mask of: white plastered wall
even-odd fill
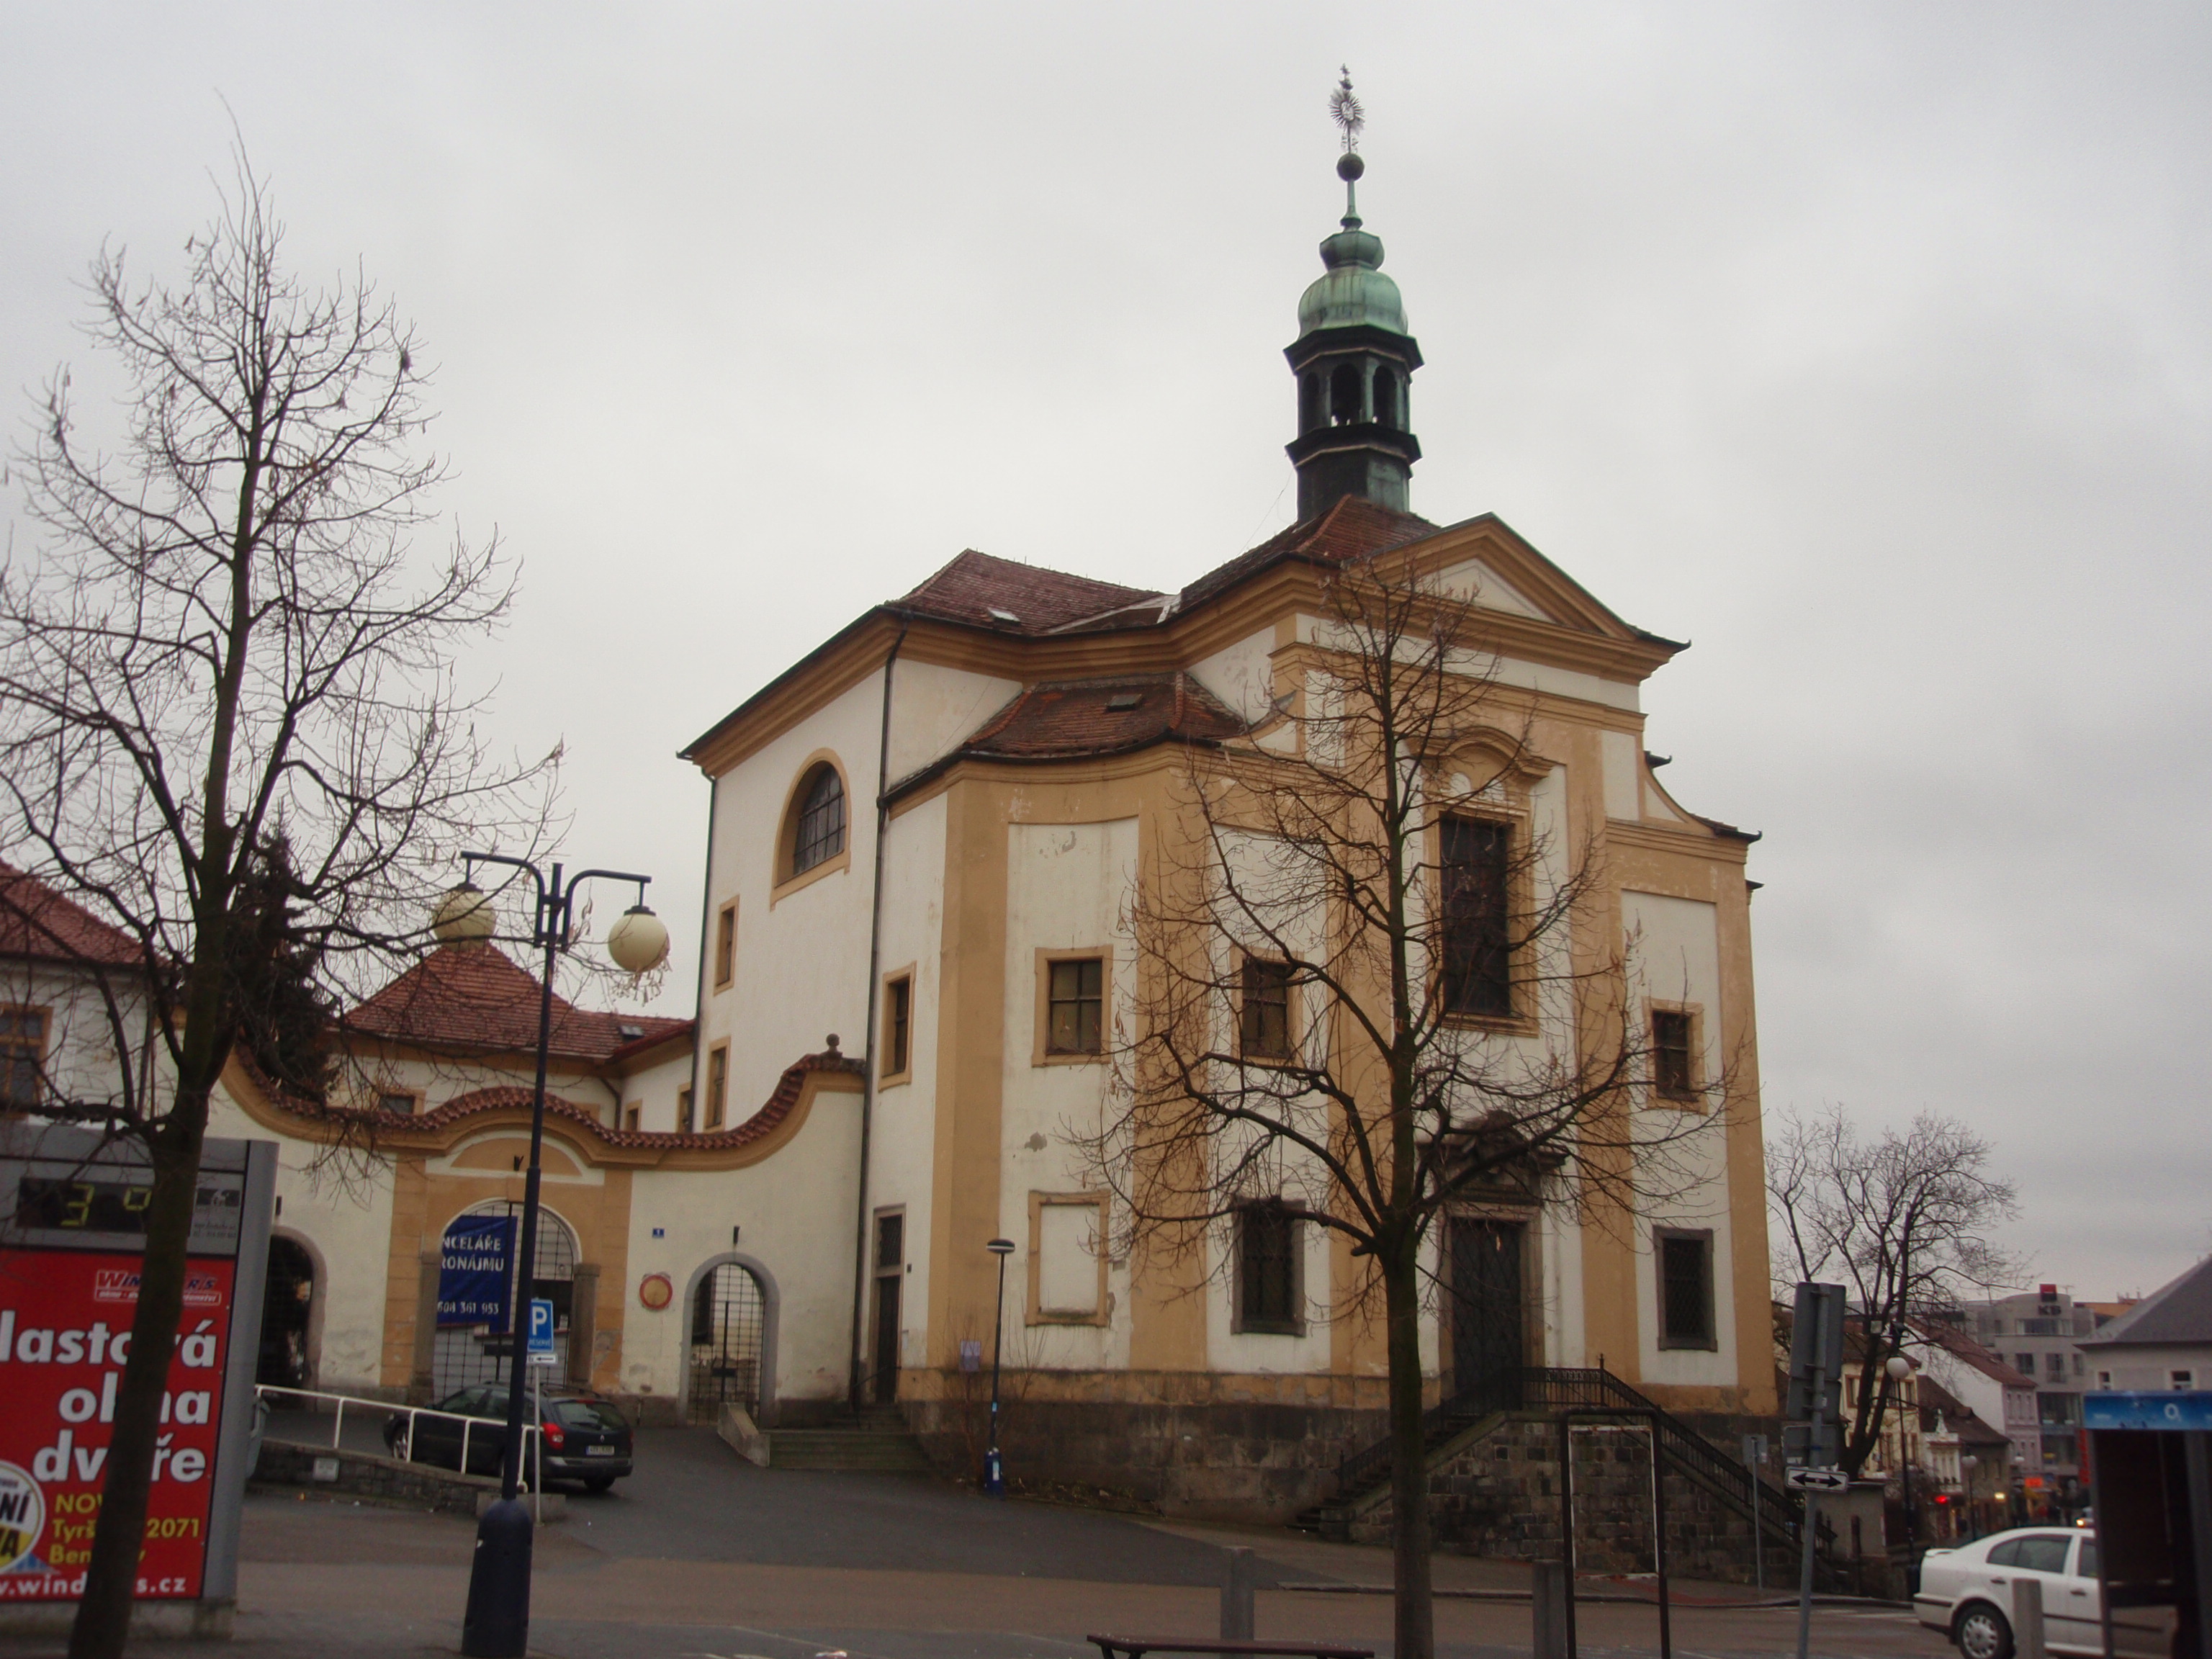
[[[1249,721],[1258,720],[1274,697],[1274,669],[1270,657],[1275,647],[1275,631],[1271,625],[1202,659],[1192,665],[1191,674],[1208,690]]]
[[[1134,963],[1120,926],[1122,907],[1138,869],[1138,820],[1127,818],[1089,824],[1012,823],[1008,827],[1007,951],[1002,1083],[1000,1229],[1018,1248],[1006,1265],[1008,1349],[1030,1367],[1082,1370],[1126,1369],[1129,1358],[1128,1273],[1126,1261],[1109,1264],[1107,1325],[1029,1324],[1027,1304],[1030,1193],[1076,1194],[1092,1185],[1072,1137],[1096,1131],[1105,1097],[1109,1067],[1103,1063],[1036,1065],[1036,951],[1097,947],[1112,957],[1110,1026],[1127,1031]]]
[[[730,1043],[726,1127],[741,1123],[764,1103],[785,1069],[836,1031],[848,1053],[863,1052],[865,1009],[883,681],[879,673],[866,678],[716,781],[716,805],[708,881],[708,948],[701,964],[701,1055],[719,1041]],[[845,866],[771,902],[777,840],[785,811],[805,763],[819,750],[832,752],[842,767],[848,787]],[[733,982],[719,990],[712,984],[714,915],[732,897],[738,902]],[[703,1127],[706,1102],[695,1103]]]
[[[331,1152],[321,1144],[275,1134],[246,1115],[221,1085],[211,1098],[208,1133],[212,1136],[275,1141],[278,1146],[276,1231],[303,1242],[315,1264],[320,1331],[312,1355],[315,1388],[340,1392],[373,1392],[380,1382],[392,1226],[392,1181],[389,1158]]]
[[[769,1158],[744,1169],[720,1170],[659,1170],[640,1173],[633,1188],[623,1306],[623,1391],[651,1396],[680,1397],[688,1358],[688,1288],[701,1266],[734,1251],[757,1261],[773,1279],[778,1301],[775,1391],[779,1401],[842,1399],[848,1388],[860,1107],[855,1091],[818,1093],[798,1135]],[[669,1306],[655,1311],[641,1304],[638,1287],[653,1273],[666,1273],[675,1293]]]
[[[1700,1113],[1652,1105],[1647,1095],[1635,1117],[1642,1165],[1653,1188],[1638,1217],[1638,1324],[1643,1377],[1663,1384],[1733,1386],[1737,1383],[1735,1297],[1729,1289],[1736,1280],[1723,1119],[1717,1108]],[[1708,1080],[1723,1075],[1719,1033],[1723,1024],[1717,907],[1707,902],[1625,890],[1621,896],[1632,1006],[1640,1020],[1648,1000],[1694,1005],[1699,1012],[1700,1076]],[[1713,1350],[1660,1348],[1659,1286],[1652,1230],[1656,1226],[1711,1231],[1712,1318],[1717,1346]]]
[[[901,1364],[917,1367],[926,1363],[931,1206],[936,1122],[947,796],[940,794],[893,818],[887,837],[880,970],[886,975],[910,969],[913,975],[908,1081],[879,1089],[874,1104],[870,1154],[870,1212],[896,1207],[903,1210],[907,1261],[901,1298]]]
[[[893,781],[904,779],[947,753],[1006,705],[1022,689],[1018,681],[902,658],[894,669],[893,717],[888,773]]]

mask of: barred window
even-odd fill
[[[1243,1333],[1296,1334],[1299,1331],[1302,1299],[1298,1257],[1299,1230],[1297,1215],[1279,1200],[1249,1205],[1237,1212],[1237,1328]]]
[[[1661,1312],[1661,1348],[1713,1348],[1717,1346],[1713,1318],[1711,1233],[1701,1231],[1662,1231],[1658,1236]]]
[[[835,768],[825,763],[818,767],[804,789],[794,837],[791,874],[799,875],[844,851],[847,807],[842,783]]]

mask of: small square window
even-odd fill
[[[1047,1053],[1054,1054],[1097,1054],[1103,1052],[1103,965],[1101,958],[1087,957],[1050,963]]]
[[[1660,1009],[1651,1012],[1653,1085],[1660,1095],[1677,1099],[1694,1097],[1697,1091],[1693,1060],[1693,1018],[1687,1011]]]
[[[379,1092],[377,1098],[379,1109],[386,1113],[403,1115],[414,1114],[416,1109],[416,1096],[410,1091],[384,1091]]]
[[[1236,1329],[1243,1334],[1301,1334],[1304,1328],[1300,1219],[1294,1211],[1278,1200],[1244,1206],[1237,1213]]]
[[[623,1127],[627,1131],[636,1132],[641,1128],[641,1103],[631,1103],[625,1108]]]
[[[1291,1056],[1290,1012],[1291,969],[1287,963],[1247,957],[1242,966],[1240,1024],[1240,1051],[1244,1058],[1266,1060],[1288,1060]]]
[[[2175,1370],[2170,1372],[2170,1389],[2173,1391],[2189,1391],[2193,1389],[2195,1385],[2193,1370]]]
[[[1657,1234],[1662,1348],[1717,1348],[1713,1303],[1712,1237],[1709,1231],[1662,1231]]]

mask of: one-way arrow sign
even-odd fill
[[[1788,1469],[1784,1474],[1785,1485],[1796,1489],[1826,1492],[1848,1490],[1850,1477],[1838,1468],[1797,1467]]]

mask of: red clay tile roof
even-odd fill
[[[1079,681],[1041,683],[1025,690],[959,745],[921,770],[893,784],[890,793],[902,795],[968,757],[1031,762],[1088,758],[1132,752],[1163,742],[1215,743],[1244,732],[1244,722],[1188,673],[1176,672]]]
[[[1411,514],[1401,513],[1360,497],[1346,495],[1321,514],[1292,525],[1267,541],[1214,568],[1183,589],[1178,598],[1177,609],[1186,609],[1278,561],[1297,557],[1339,564],[1413,543],[1436,532],[1442,527]]]
[[[866,1070],[864,1062],[833,1049],[804,1056],[784,1070],[770,1095],[757,1111],[728,1128],[710,1132],[675,1133],[609,1128],[592,1107],[548,1093],[547,1115],[591,1128],[599,1140],[610,1146],[661,1149],[716,1150],[743,1146],[769,1135],[787,1118],[800,1099],[806,1074],[818,1071],[859,1075]],[[442,1128],[480,1113],[500,1109],[530,1108],[534,1092],[528,1087],[502,1085],[475,1091],[455,1097],[432,1111],[404,1121],[409,1127]]]
[[[541,996],[540,982],[490,944],[441,946],[342,1018],[346,1031],[439,1048],[502,1051],[535,1051]],[[690,1020],[579,1009],[556,993],[553,1000],[549,1053],[561,1057],[605,1062],[621,1050],[664,1039],[690,1026]]]
[[[970,550],[963,552],[895,604],[898,608],[942,619],[1021,634],[1045,634],[1113,609],[1146,599],[1161,600],[1165,595],[999,558]]]
[[[58,962],[118,966],[138,963],[145,959],[141,947],[130,935],[97,918],[36,878],[4,863],[0,863],[0,956]]]

